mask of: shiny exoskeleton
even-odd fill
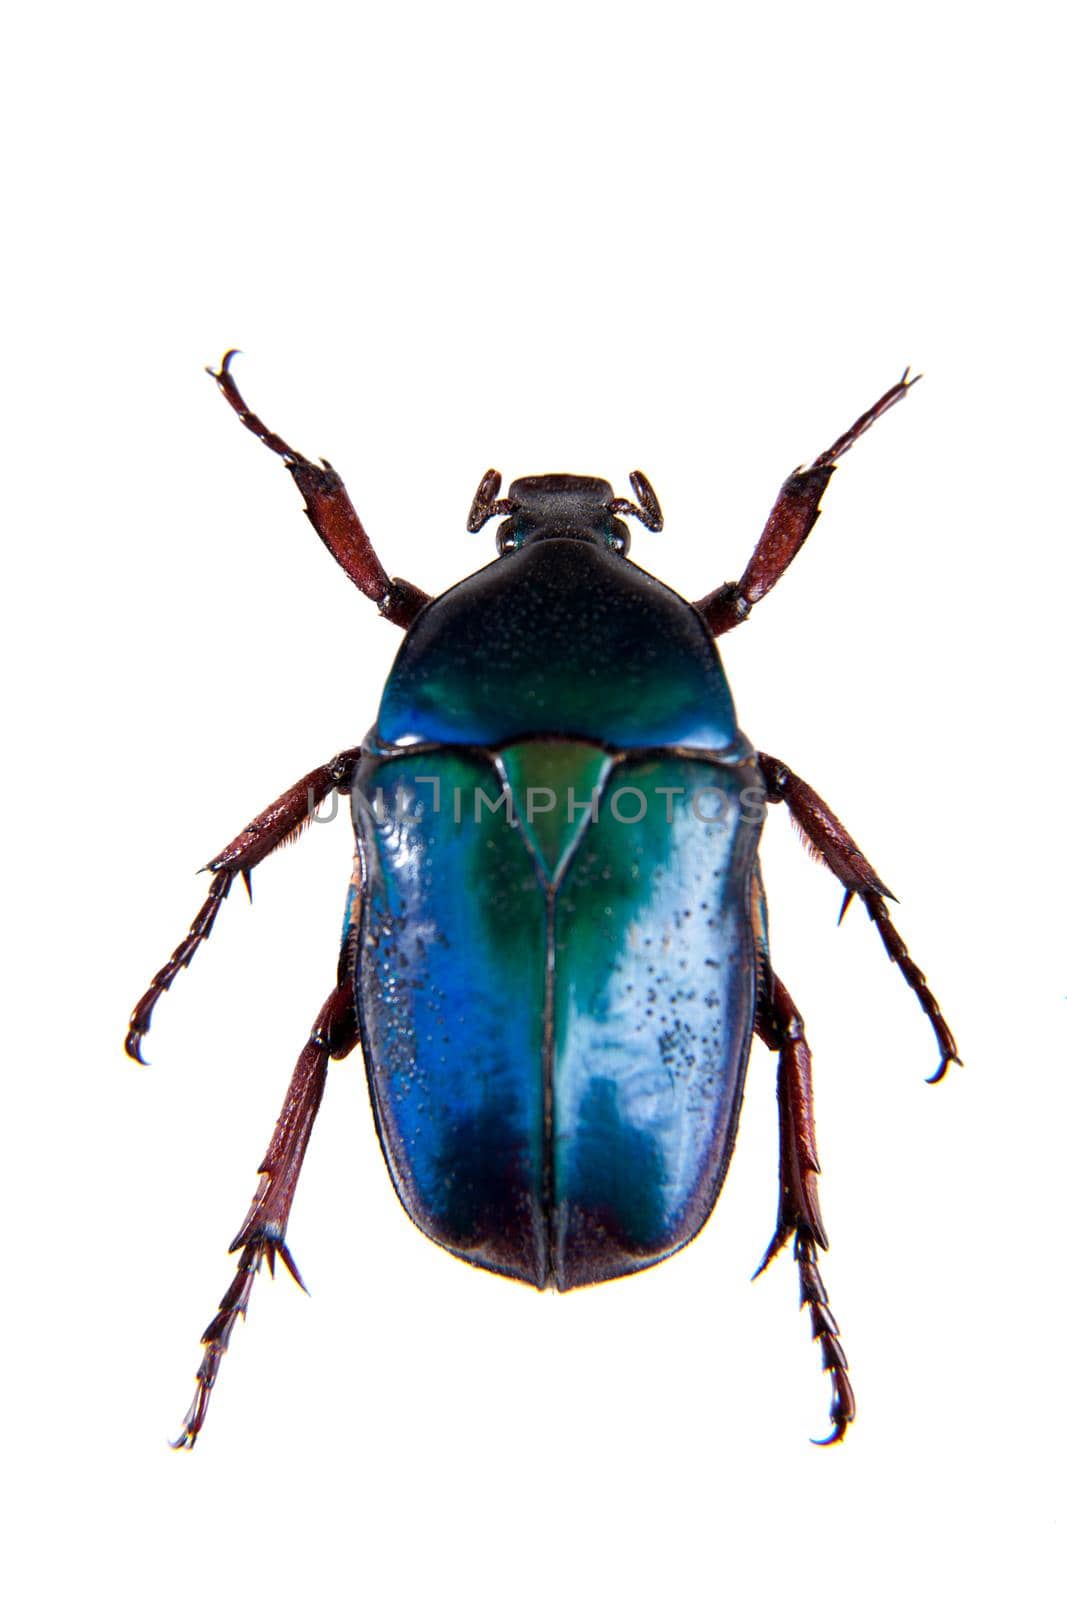
[[[707,1221],[729,1166],[753,1032],[777,1053],[781,1145],[778,1222],[763,1265],[792,1237],[806,1306],[833,1386],[829,1443],[840,1439],[856,1413],[847,1367],[816,1260],[827,1241],[818,1205],[810,1055],[800,1014],[771,964],[757,848],[767,803],[784,802],[811,848],[865,906],[937,1034],[942,1078],[957,1049],[936,1002],[888,916],[889,892],[825,803],[780,761],[756,750],[739,730],[715,639],[743,620],[784,571],[811,530],[836,460],[911,386],[907,374],[810,467],[787,478],[743,577],[691,604],[630,561],[626,516],[660,528],[659,502],[643,474],[631,475],[635,501],[617,498],[605,480],[558,474],[517,480],[502,500],[498,473],[484,475],[468,517],[472,532],[499,515],[498,560],[436,599],[385,573],[335,471],[303,458],[247,410],[230,372],[231,351],[214,377],[245,426],[285,460],[316,530],[351,579],[406,633],[368,737],[295,784],[209,863],[213,886],[190,931],[134,1010],[126,1047],[136,1059],[156,1001],[208,934],[231,884],[296,834],[331,791],[351,795],[356,851],[336,982],[300,1055],[251,1209],[230,1249],[241,1251],[238,1272],[206,1332],[195,1397],[176,1445],[195,1444],[226,1345],[262,1261],[280,1256],[300,1282],[285,1240],[290,1206],[330,1061],[362,1045],[378,1133],[395,1188],[411,1219],[438,1244],[488,1270],[563,1290],[639,1271],[687,1243]]]

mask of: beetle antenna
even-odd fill
[[[637,505],[624,498],[617,498],[612,501],[609,508],[615,514],[636,516],[649,530],[656,532],[661,531],[664,523],[663,515],[657,496],[648,479],[642,472],[636,470],[629,474],[629,480],[637,500]]]
[[[506,498],[500,499],[496,498],[502,483],[501,475],[496,469],[489,469],[482,477],[474,496],[467,522],[468,532],[478,532],[493,516],[510,514],[517,509],[515,503]]]

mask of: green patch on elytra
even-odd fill
[[[599,745],[572,740],[542,739],[513,744],[501,752],[498,758],[510,790],[513,815],[549,884],[556,881],[587,826],[596,815],[606,779],[615,759]]]

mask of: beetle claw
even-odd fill
[[[142,1031],[131,1028],[127,1035],[125,1043],[125,1051],[128,1056],[141,1066],[148,1066],[149,1064],[143,1056],[141,1047],[144,1035]]]
[[[811,1443],[821,1448],[837,1444],[843,1439],[848,1428],[855,1419],[856,1409],[854,1394],[844,1366],[832,1366],[830,1370],[833,1387],[833,1398],[830,1410],[831,1431],[824,1437],[810,1439]]]
[[[220,382],[228,374],[232,359],[243,352],[236,348],[230,348],[224,355],[219,365],[220,370],[216,371],[208,365],[205,370],[215,381]]]
[[[962,1069],[964,1064],[959,1056],[953,1053],[946,1053],[942,1058],[938,1068],[933,1075],[924,1081],[931,1085],[941,1082],[947,1074],[949,1067],[953,1064]]]

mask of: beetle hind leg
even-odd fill
[[[260,1169],[260,1183],[248,1213],[229,1250],[241,1252],[236,1273],[201,1341],[204,1353],[196,1377],[196,1392],[173,1449],[192,1449],[203,1426],[218,1371],[238,1318],[245,1317],[255,1277],[264,1259],[273,1276],[276,1257],[281,1259],[301,1288],[305,1287],[285,1240],[286,1227],[307,1144],[324,1091],[329,1060],[345,1057],[359,1041],[352,977],[343,977],[320,1011],[295,1068],[278,1122]]]
[[[848,1364],[818,1266],[817,1251],[829,1247],[817,1194],[818,1161],[815,1140],[810,1049],[806,1039],[803,1020],[786,988],[773,973],[768,973],[758,1007],[756,1027],[762,1041],[778,1053],[778,1095],[780,1140],[779,1207],[775,1232],[756,1273],[758,1277],[792,1235],[800,1282],[800,1303],[809,1309],[813,1339],[819,1342],[823,1365],[832,1380],[831,1433],[816,1442],[824,1446],[840,1441],[856,1415],[855,1399],[848,1373]]]

